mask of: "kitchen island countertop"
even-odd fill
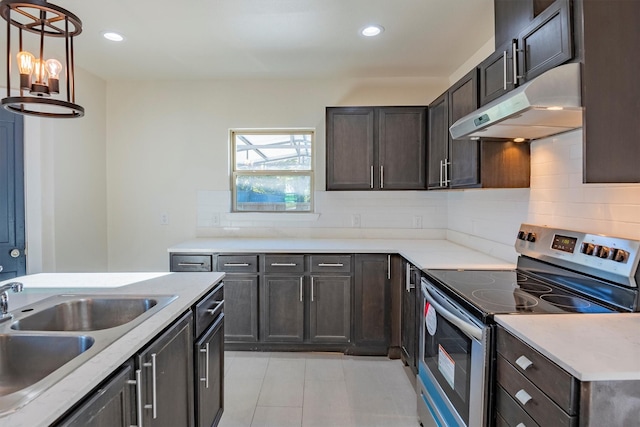
[[[266,238],[197,238],[172,246],[167,251],[172,253],[316,253],[398,253],[420,269],[454,269],[458,268],[475,269],[511,269],[515,267],[514,263],[506,261],[446,240],[434,239],[348,239],[288,238],[284,239]]]
[[[9,312],[53,295],[64,293],[68,294],[145,295],[176,295],[177,298],[150,317],[129,331],[68,375],[14,412],[0,416],[0,425],[15,427],[45,427],[51,424],[89,393],[99,384],[199,300],[224,277],[224,273],[56,273],[52,274],[37,274],[19,277],[3,282],[18,281],[24,284],[24,291],[16,294],[10,293]]]
[[[640,381],[640,313],[612,313],[610,314],[556,314],[534,315],[495,315],[497,323],[547,357],[580,381]]]

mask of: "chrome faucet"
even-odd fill
[[[19,282],[10,282],[10,283],[0,286],[0,322],[10,319],[12,316],[8,312],[8,300],[9,302],[8,291],[10,290],[16,293],[18,292],[22,292],[23,288],[23,284]]]

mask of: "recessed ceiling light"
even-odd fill
[[[520,143],[525,141],[525,138],[519,137],[515,138],[512,140],[517,143]]]
[[[124,37],[121,35],[117,33],[113,32],[104,32],[103,35],[104,38],[111,41],[119,42],[124,40]]]
[[[372,37],[376,36],[380,34],[384,31],[384,27],[377,25],[369,25],[361,30],[361,34],[364,36],[368,37]]]

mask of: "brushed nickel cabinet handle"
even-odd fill
[[[295,263],[272,263],[269,265],[276,267],[294,267],[298,265]]]
[[[384,187],[384,168],[381,164],[380,169],[380,188],[383,189]]]
[[[318,267],[342,267],[345,265],[342,263],[320,263],[319,262]]]
[[[246,267],[250,265],[249,263],[225,263],[224,266],[227,267]]]
[[[521,355],[516,361],[515,363],[524,371],[526,371],[529,367],[533,365],[533,362],[525,356]]]
[[[508,54],[506,49],[504,52],[503,50],[503,90],[506,91],[507,89],[507,68],[508,70],[507,63]]]
[[[371,165],[370,170],[370,188],[373,189],[374,187],[374,167],[375,166]]]
[[[523,406],[527,404],[532,398],[524,389],[520,389],[515,395],[516,398]]]
[[[303,302],[303,278],[301,275],[300,280],[300,302]]]

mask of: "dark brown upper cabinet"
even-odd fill
[[[426,151],[427,107],[327,107],[326,114],[326,190],[417,190],[426,189]]]
[[[609,1],[593,0],[575,0],[574,6],[580,27],[576,26],[576,45],[580,48],[577,53],[582,60],[582,100],[584,108],[583,130],[584,154],[583,182],[588,183],[640,183],[640,168],[637,163],[640,158],[640,121],[637,116],[640,111],[640,86],[638,82],[638,71],[640,67],[640,57],[637,53],[640,36],[640,1],[613,0]]]
[[[462,139],[452,140],[448,128],[457,120],[478,109],[478,70],[474,68],[439,97],[429,105],[429,139],[428,143],[429,161],[428,183],[430,189],[481,188],[505,188],[528,187],[530,178],[530,158],[529,143],[519,144],[503,141]]]
[[[496,51],[478,65],[480,76],[480,105],[484,105],[516,87],[534,78],[544,72],[573,58],[571,7],[571,0],[494,0]]]

